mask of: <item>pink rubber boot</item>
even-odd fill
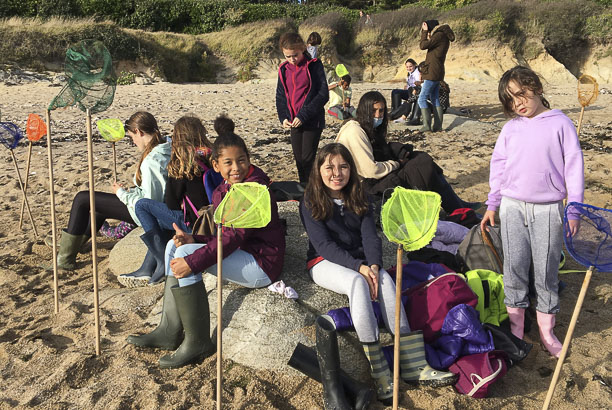
[[[562,349],[562,345],[553,332],[555,324],[555,314],[548,314],[537,311],[537,321],[539,328],[540,337],[542,342],[550,354],[558,359]]]
[[[506,307],[509,316],[511,331],[513,335],[520,339],[523,339],[524,333],[524,323],[525,309],[521,308],[510,307]]]

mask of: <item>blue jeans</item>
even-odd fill
[[[440,82],[438,81],[425,80],[422,85],[421,91],[418,100],[418,104],[421,109],[428,107],[427,103],[428,97],[434,107],[440,107],[441,105],[439,98]]]
[[[249,253],[240,249],[239,248],[223,259],[223,278],[229,281],[248,288],[258,288],[270,285],[271,281],[267,275],[257,263],[254,257]],[[175,247],[173,240],[169,240],[166,247],[165,260],[166,276],[173,276],[170,266],[170,261],[174,258],[182,258],[191,254],[207,245],[201,243],[187,244],[183,245],[178,248]],[[179,287],[183,287],[191,285],[203,280],[201,271],[197,273],[193,273],[186,277],[178,279]],[[216,276],[217,274],[217,266],[216,264],[206,269],[206,272]]]
[[[179,210],[170,210],[165,203],[150,199],[144,198],[137,201],[135,207],[136,214],[145,232],[148,232],[154,229],[165,230],[174,230],[172,223],[176,223],[179,228],[187,233],[191,233],[191,228],[185,225],[183,211]]]

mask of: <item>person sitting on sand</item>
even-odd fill
[[[442,199],[442,208],[449,213],[459,208],[479,208],[481,204],[465,202],[457,196],[452,187],[446,180],[441,169],[427,153],[419,151],[414,151],[411,144],[390,143],[386,142],[388,117],[386,101],[381,93],[376,91],[370,91],[363,95],[359,102],[357,110],[357,119],[346,122],[341,128],[335,141],[341,143],[347,147],[355,160],[357,171],[363,182],[366,192],[371,195],[381,196],[385,190],[399,186],[407,188],[438,192]]]
[[[135,203],[144,198],[163,201],[167,178],[167,166],[170,159],[171,143],[169,139],[164,138],[159,130],[155,117],[147,112],[141,111],[133,114],[125,124],[126,134],[131,137],[138,150],[142,153],[138,167],[134,177],[135,187],[127,188],[115,180],[112,184],[113,194],[95,191],[96,222],[96,232],[101,228],[106,219],[114,219],[133,224],[142,225],[135,212]],[[90,198],[89,191],[80,191],[73,200],[67,229],[62,230],[59,246],[57,261],[58,268],[66,270],[76,270],[76,257],[81,247],[91,236],[90,209]]]
[[[167,243],[165,256],[166,276],[161,322],[158,327],[150,333],[138,336],[130,335],[126,341],[137,346],[177,350],[160,358],[160,368],[176,368],[213,353],[215,348],[210,339],[210,318],[207,294],[203,283],[202,272],[217,275],[217,237],[190,235],[182,230],[175,224],[175,236]],[[258,288],[268,286],[280,276],[283,265],[285,249],[285,239],[283,227],[280,222],[275,198],[271,193],[271,220],[266,227],[243,229],[237,228],[225,229],[223,235],[223,278],[229,281],[250,288]],[[233,183],[254,182],[269,186],[270,180],[262,170],[250,164],[249,153],[243,139],[233,133],[219,136],[214,142],[211,157],[213,168],[223,176],[224,182],[213,192],[213,207],[217,208]]]
[[[391,110],[394,111],[401,105],[401,100],[408,100],[410,97],[418,95],[420,89],[421,79],[421,75],[415,60],[409,57],[405,62],[405,66],[407,71],[406,83],[403,89],[393,89],[391,93],[391,99],[392,103]]]
[[[350,86],[351,80],[351,76],[347,74],[341,77],[340,81],[333,81],[328,86],[330,93],[328,113],[329,114],[341,120],[349,118],[354,118],[356,115],[356,109],[352,106],[350,104],[352,96],[352,90]]]
[[[126,287],[135,287],[158,283],[164,280],[164,253],[166,244],[170,236],[166,232],[173,229],[173,224],[177,224],[184,231],[191,232],[191,227],[198,217],[198,210],[209,203],[203,181],[203,174],[211,168],[209,160],[212,144],[207,137],[207,132],[201,120],[194,116],[183,116],[175,123],[172,138],[171,157],[167,167],[168,173],[164,202],[143,198],[136,202],[135,208],[136,214],[145,232],[140,238],[147,246],[148,250],[141,267],[137,270],[131,273],[119,275],[118,281]]]
[[[332,291],[348,296],[351,314],[357,334],[370,365],[371,373],[377,387],[378,399],[389,405],[393,396],[392,377],[380,343],[378,325],[371,301],[379,300],[385,326],[392,334],[395,329],[395,285],[391,277],[382,267],[382,242],[376,230],[373,204],[368,198],[361,184],[355,163],[348,149],[343,144],[333,143],[322,148],[318,153],[300,209],[300,215],[309,239],[307,268],[312,279],[316,284]],[[443,386],[454,384],[458,378],[452,373],[437,371],[427,364],[422,330],[411,332],[403,307],[400,312],[400,340],[399,351],[402,358],[400,362],[401,377],[405,382]],[[325,391],[335,386],[326,386],[324,378]],[[320,362],[325,366],[328,362],[324,360]]]

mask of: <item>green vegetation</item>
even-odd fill
[[[117,84],[120,85],[127,85],[135,83],[136,73],[124,71],[121,71],[118,76],[117,79]]]

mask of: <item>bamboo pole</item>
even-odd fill
[[[19,169],[17,163],[15,155],[13,150],[11,149],[10,151],[13,161],[18,179],[20,187],[22,191],[23,196],[23,200],[25,201],[26,206],[36,239],[38,240],[38,235],[35,223],[31,213],[30,207],[28,202],[27,199]]]
[[[585,106],[582,106],[580,114],[579,119],[577,130],[577,135],[579,138],[581,129],[584,113],[585,111]]]
[[[89,179],[90,218],[91,222],[92,261],[94,292],[94,311],[96,338],[95,345],[96,355],[100,355],[100,327],[99,308],[98,285],[97,253],[96,232],[96,222],[95,191],[93,167],[93,153],[92,132],[91,113],[89,108],[86,112],[87,118],[87,137],[88,157]]]
[[[57,250],[56,218],[55,207],[54,180],[53,169],[53,163],[51,139],[50,111],[46,110],[47,143],[48,166],[49,174],[49,183],[50,199],[52,235],[53,274],[54,292],[54,310],[55,314],[59,314],[58,274],[57,257],[56,258]]]
[[[402,274],[403,264],[402,266],[403,252],[402,246],[400,243],[397,250],[396,273],[396,279],[395,283],[396,289],[395,312],[395,323],[394,346],[393,380],[393,409],[396,410],[399,404],[399,387],[400,369],[399,365],[400,359],[400,353],[399,349],[400,341],[400,321],[402,305],[401,297],[402,289]]]
[[[586,273],[571,319],[564,341],[563,345],[547,394],[543,407],[543,410],[547,410],[548,409],[558,381],[563,363],[566,357],[577,320],[591,279],[592,274],[595,268],[591,266]]]
[[[29,145],[27,158],[26,173],[25,181],[24,186],[24,196],[27,191],[29,179],[31,159],[32,149],[33,145],[31,141],[29,141]],[[19,225],[19,229],[22,229],[24,213],[25,209],[25,197],[22,201],[21,205]]]
[[[113,159],[113,174],[114,180],[116,183],[117,179],[117,163],[116,146],[115,142],[112,143]]]
[[[217,410],[221,410],[222,396],[222,376],[223,378],[222,369],[222,265],[223,255],[222,232],[222,225],[220,222],[217,226],[217,388],[216,392],[217,400]]]

